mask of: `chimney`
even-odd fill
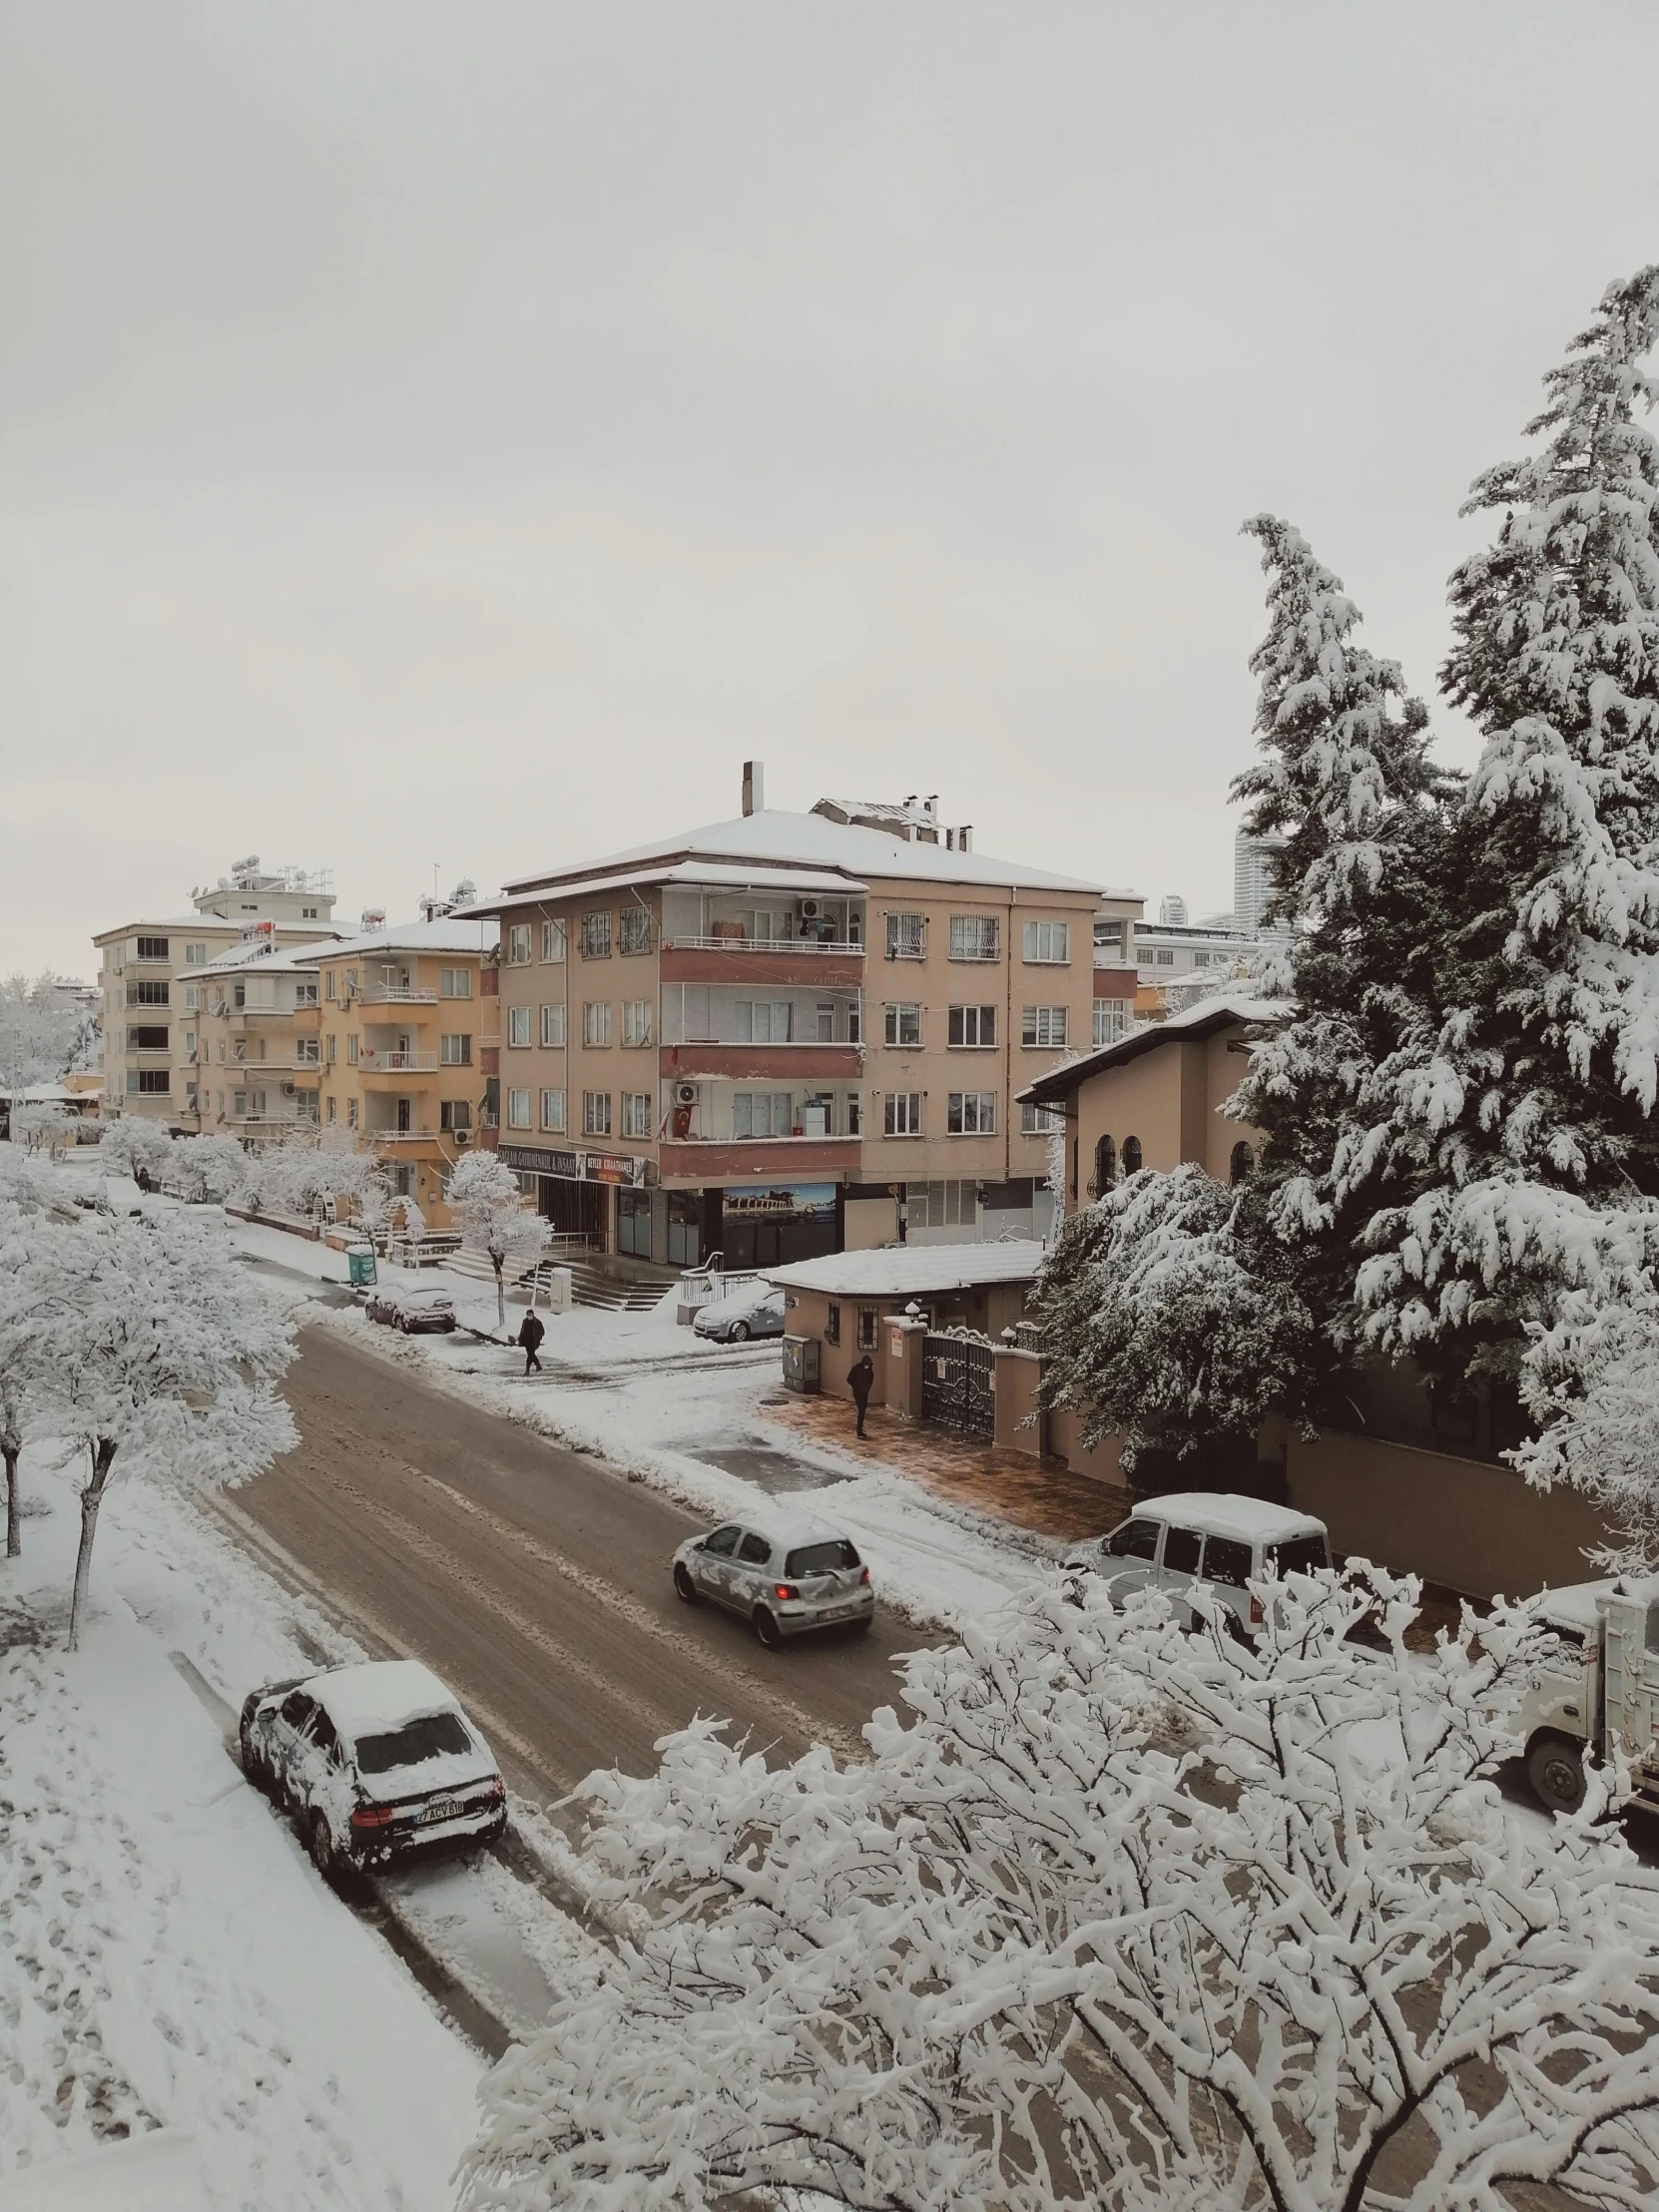
[[[765,810],[764,785],[764,763],[756,760],[744,763],[743,778],[743,814],[746,818]]]
[[[957,832],[957,849],[964,851],[971,849],[971,840],[972,825],[959,826]]]
[[[931,817],[936,817],[938,794],[928,796],[924,802],[924,811]]]

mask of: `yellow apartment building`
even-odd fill
[[[316,1129],[319,1122],[320,1039],[317,971],[306,963],[304,946],[279,946],[270,934],[212,959],[198,971],[197,1006],[181,1011],[179,1050],[196,1102],[196,1128],[205,1133],[232,1135],[248,1142],[266,1142]]]
[[[893,806],[824,800],[807,815],[766,810],[759,763],[748,766],[741,817],[615,855],[520,876],[476,909],[501,921],[499,1149],[557,1230],[588,1236],[599,1249],[680,1266],[723,1252],[729,1265],[772,1265],[850,1247],[1040,1234],[1049,1217],[1047,1118],[1015,1101],[1032,1078],[1093,1039],[1099,886],[979,853],[969,829],[942,824],[932,800]]]

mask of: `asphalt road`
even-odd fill
[[[649,1772],[657,1739],[700,1714],[724,1716],[771,1756],[791,1758],[816,1740],[855,1753],[860,1727],[878,1705],[895,1702],[891,1655],[924,1640],[915,1628],[879,1610],[869,1633],[832,1631],[768,1654],[736,1616],[677,1600],[668,1571],[673,1548],[700,1523],[655,1491],[427,1384],[418,1375],[324,1329],[306,1329],[284,1386],[302,1437],[297,1449],[228,1501],[230,1524],[375,1651],[421,1657],[451,1685],[488,1733],[512,1785],[534,1798],[563,1794],[597,1766]]]

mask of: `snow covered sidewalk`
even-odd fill
[[[27,1518],[24,1559],[0,1566],[0,2208],[18,2174],[164,2128],[184,2139],[170,2159],[177,2175],[199,2169],[204,2201],[221,2212],[320,2205],[409,2212],[451,2204],[450,2172],[472,2129],[479,2057],[442,2023],[402,1964],[331,1894],[227,1754],[220,1730],[169,1654],[179,1647],[228,1687],[269,1661],[276,1622],[249,1574],[204,1605],[203,1558],[184,1538],[191,1509],[147,1487],[112,1497],[82,1652],[62,1648],[76,1524],[71,1477],[26,1459],[25,1493],[48,1508]],[[61,2199],[34,2173],[18,2204],[125,2202],[122,2159],[109,2166],[110,2195],[95,2194],[101,2166],[67,2167]]]

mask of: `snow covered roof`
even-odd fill
[[[1171,1041],[1195,1041],[1235,1024],[1279,1026],[1295,1011],[1288,1000],[1271,1000],[1242,990],[1226,991],[1201,999],[1163,1021],[1134,1029],[1103,1048],[1059,1064],[1015,1094],[1019,1103],[1052,1104],[1071,1095],[1096,1072],[1128,1062]]]
[[[863,882],[827,870],[782,868],[768,864],[744,866],[711,862],[682,862],[655,867],[638,868],[619,873],[598,874],[560,882],[556,887],[560,898],[584,898],[632,888],[683,885],[693,887],[736,889],[758,888],[795,893],[861,893],[868,888]],[[468,914],[489,915],[499,911],[498,905],[484,904],[466,908]]]
[[[830,869],[839,877],[928,880],[957,885],[1009,886],[1100,895],[1099,884],[1046,872],[973,850],[954,849],[859,826],[834,822],[823,815],[761,810],[751,815],[712,825],[580,864],[549,868],[506,880],[500,899],[473,907],[472,912],[499,912],[503,903],[542,891],[564,894],[566,884],[599,877],[638,880],[641,871],[690,860],[711,860],[730,864]],[[837,888],[862,887],[843,880]]]
[[[1324,1523],[1314,1516],[1250,1496],[1232,1493],[1195,1492],[1167,1494],[1145,1499],[1136,1506],[1135,1518],[1154,1518],[1249,1543],[1324,1532]]]
[[[380,951],[451,951],[477,954],[493,950],[498,940],[498,929],[488,917],[494,909],[469,909],[467,914],[389,925],[337,941],[303,948],[305,966],[315,966],[321,961],[367,955]]]
[[[312,964],[315,956],[326,954],[338,939],[326,934],[321,940],[311,939],[278,946],[274,939],[251,940],[234,946],[203,965],[199,973],[228,973],[257,968],[262,972],[288,971]]]
[[[892,1247],[831,1255],[762,1271],[772,1284],[839,1296],[901,1299],[1002,1283],[1022,1283],[1034,1279],[1044,1260],[1044,1246],[1033,1240],[1010,1240],[984,1244]]]
[[[339,1732],[354,1741],[366,1733],[392,1732],[421,1715],[456,1709],[457,1700],[437,1676],[418,1661],[382,1661],[330,1669],[307,1680],[301,1687],[325,1710]]]

